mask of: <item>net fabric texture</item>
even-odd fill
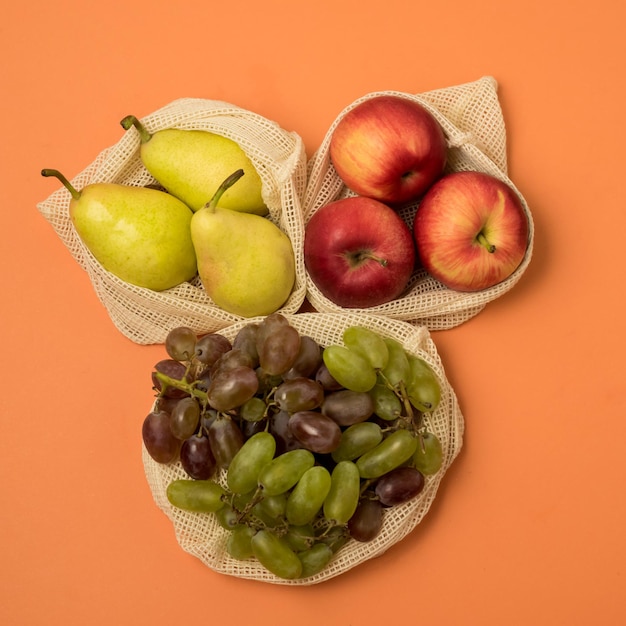
[[[525,258],[515,272],[503,282],[483,291],[466,293],[450,290],[421,270],[415,272],[404,293],[400,298],[381,305],[353,311],[385,316],[414,323],[432,330],[441,330],[454,327],[474,317],[490,302],[506,293],[519,281],[531,260],[534,236],[534,228],[531,214],[525,199],[507,175],[506,131],[497,93],[497,81],[487,75],[476,81],[415,95],[396,91],[372,92],[354,101],[341,112],[330,126],[320,146],[308,163],[308,180],[303,205],[305,227],[312,215],[323,206],[335,200],[354,195],[343,183],[332,166],[329,154],[330,139],[335,128],[345,114],[363,101],[381,95],[395,95],[420,103],[432,113],[444,129],[449,150],[446,171],[476,170],[488,173],[508,184],[520,198],[529,222],[529,240]],[[307,297],[316,310],[326,312],[338,312],[343,309],[326,298],[307,275]],[[401,208],[399,212],[411,228],[419,202]]]
[[[361,325],[401,342],[408,351],[429,363],[438,377],[442,390],[440,405],[432,414],[424,414],[426,426],[441,440],[443,451],[443,463],[440,471],[432,476],[427,476],[424,489],[415,499],[402,505],[385,510],[382,531],[372,542],[362,543],[351,540],[337,552],[330,564],[320,573],[306,579],[283,580],[268,572],[254,559],[239,561],[229,556],[225,548],[228,532],[215,521],[213,514],[196,514],[173,508],[166,497],[167,486],[173,480],[187,477],[179,463],[161,466],[153,460],[143,447],[142,456],[147,480],[156,504],[172,522],[176,538],[182,549],[196,557],[214,571],[232,576],[285,585],[312,585],[335,577],[366,561],[382,554],[416,528],[428,511],[435,497],[443,476],[461,449],[464,429],[464,421],[454,392],[446,378],[444,369],[428,330],[403,321],[386,317],[345,312],[341,313],[300,313],[296,315],[284,315],[301,334],[310,335],[323,346],[341,343],[343,330],[352,325]],[[246,322],[239,322],[220,331],[223,335],[232,340],[238,331]],[[225,475],[223,471],[219,479],[225,486]]]
[[[279,311],[286,313],[296,312],[306,297],[306,281],[302,254],[303,228],[301,201],[306,187],[306,156],[302,139],[295,133],[284,130],[277,124],[254,113],[225,102],[193,98],[184,98],[175,101],[140,120],[151,133],[168,128],[203,130],[222,135],[238,143],[254,164],[262,180],[264,200],[269,209],[269,218],[290,237],[296,260],[296,281],[290,297]],[[168,331],[177,326],[186,325],[201,333],[212,332],[242,319],[217,307],[203,289],[198,277],[166,291],[158,292],[134,286],[119,279],[103,268],[81,241],[70,219],[69,208],[71,196],[62,186],[37,206],[75,259],[88,274],[96,293],[117,329],[137,344],[162,343]],[[140,142],[138,133],[131,127],[116,144],[102,151],[93,162],[70,181],[78,191],[90,183],[109,182],[140,186],[156,183],[143,165],[139,155]]]

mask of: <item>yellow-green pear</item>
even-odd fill
[[[163,191],[142,187],[136,187],[113,183],[90,183],[78,192],[58,170],[44,169],[41,175],[57,177],[70,192],[72,196],[69,207],[70,217],[80,238],[98,261],[104,268],[124,281],[137,286],[157,291],[168,289],[193,278],[197,273],[197,264],[190,231],[192,212],[184,203]]]
[[[242,184],[223,193],[219,202],[219,207],[260,215],[268,215],[268,209],[262,197],[262,181],[256,169],[242,148],[233,140],[208,131],[180,129],[164,129],[151,134],[135,116],[129,115],[121,121],[122,127],[128,130],[134,125],[140,136],[140,157],[148,172],[169,192],[184,202],[195,212],[205,205],[208,199],[212,198],[225,178],[235,170],[243,169],[246,175]]]
[[[191,234],[198,262],[198,270],[203,286],[216,305],[228,312],[246,318],[270,314],[280,308],[288,299],[295,281],[295,262],[293,248],[289,237],[266,217],[219,207],[219,197],[245,173],[240,169],[227,178],[220,186],[210,202],[193,214],[191,225]]]

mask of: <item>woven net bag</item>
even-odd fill
[[[347,112],[365,100],[381,95],[395,95],[420,103],[434,115],[443,128],[448,143],[448,160],[446,171],[478,170],[492,175],[508,184],[520,198],[529,222],[529,241],[525,258],[515,272],[503,282],[483,291],[467,293],[451,290],[426,274],[424,270],[414,272],[405,292],[400,298],[381,305],[355,311],[386,316],[396,319],[409,321],[433,330],[452,328],[475,316],[490,302],[510,290],[520,279],[531,259],[534,235],[533,221],[526,201],[507,175],[506,144],[506,132],[497,94],[497,83],[492,77],[483,77],[478,81],[415,95],[395,91],[373,92],[358,99],[345,108],[330,126],[322,143],[308,163],[308,182],[303,204],[305,226],[316,211],[332,201],[354,195],[343,183],[332,166],[329,154],[330,140],[335,127]],[[317,311],[338,312],[341,308],[323,295],[307,274],[307,297]],[[418,203],[412,203],[398,212],[412,228]]]
[[[431,506],[443,476],[461,449],[464,426],[463,418],[455,395],[446,378],[442,364],[428,330],[405,322],[389,318],[347,312],[343,313],[303,313],[285,316],[300,333],[310,335],[323,346],[341,343],[343,330],[352,325],[361,325],[401,342],[409,352],[424,359],[431,366],[438,377],[441,387],[441,405],[431,414],[424,414],[426,426],[441,440],[443,451],[443,464],[438,474],[427,476],[424,489],[417,497],[407,503],[385,510],[382,530],[374,540],[364,543],[351,540],[339,550],[325,570],[309,578],[293,580],[283,580],[270,573],[254,559],[242,561],[232,559],[225,550],[228,532],[217,523],[213,514],[192,513],[172,507],[166,497],[167,486],[173,480],[186,477],[180,463],[165,465],[158,464],[149,456],[144,447],[142,452],[146,478],[156,503],[172,522],[177,540],[183,549],[199,559],[212,570],[226,575],[284,585],[312,585],[335,577],[366,561],[382,554],[416,528]],[[240,322],[219,331],[231,341],[245,322]],[[225,487],[225,475],[223,471],[219,479]]]
[[[296,259],[296,281],[290,297],[279,311],[292,314],[299,309],[307,293],[302,253],[303,231],[301,202],[306,185],[306,156],[302,139],[295,133],[285,131],[275,123],[247,110],[220,101],[186,98],[174,101],[141,120],[149,132],[172,128],[210,131],[234,140],[246,153],[261,176],[263,198],[270,211],[269,218],[288,235],[292,243]],[[242,319],[226,312],[215,305],[204,290],[198,278],[162,292],[136,287],[117,278],[100,265],[78,237],[69,216],[70,194],[63,186],[36,206],[41,214],[46,218],[80,266],[87,271],[97,295],[107,310],[114,324],[126,337],[139,344],[162,343],[171,327],[186,325],[201,333],[212,332]],[[142,164],[139,154],[140,143],[138,133],[133,128],[124,134],[118,143],[100,153],[94,162],[70,181],[79,190],[90,183],[109,182],[140,186],[156,183]]]

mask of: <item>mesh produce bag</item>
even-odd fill
[[[270,211],[269,218],[288,235],[293,245],[296,262],[296,281],[290,297],[280,310],[286,313],[296,312],[304,301],[306,289],[302,252],[303,230],[301,201],[306,185],[306,156],[302,140],[296,133],[285,131],[275,123],[244,109],[219,101],[186,98],[175,101],[140,120],[149,132],[170,128],[204,130],[224,136],[237,142],[254,164],[262,180],[264,200]],[[62,186],[37,206],[42,215],[47,219],[77,262],[87,271],[97,295],[107,310],[115,326],[127,337],[139,344],[162,343],[168,331],[173,327],[186,325],[201,333],[211,332],[242,319],[226,312],[215,305],[204,290],[198,277],[166,291],[158,292],[134,286],[119,279],[101,266],[78,237],[69,216],[70,193]],[[137,131],[131,129],[125,133],[117,144],[101,152],[93,163],[70,181],[79,190],[90,183],[111,182],[140,186],[156,183],[141,162],[139,155],[140,140]]]
[[[344,329],[353,325],[365,326],[383,335],[400,341],[409,352],[423,359],[431,366],[438,378],[441,388],[441,402],[432,414],[424,414],[426,427],[442,441],[443,461],[441,469],[435,475],[427,476],[423,491],[411,501],[385,510],[382,530],[376,538],[369,542],[351,540],[338,551],[331,562],[322,572],[308,578],[292,580],[281,579],[270,573],[255,559],[235,560],[226,552],[226,543],[229,532],[220,526],[212,513],[194,513],[171,507],[166,495],[167,486],[173,480],[187,477],[180,463],[164,465],[156,463],[143,447],[143,459],[146,477],[156,503],[173,523],[176,538],[183,549],[197,558],[214,571],[232,576],[286,585],[311,585],[335,577],[366,561],[382,554],[416,528],[431,506],[443,476],[461,449],[464,426],[463,418],[455,395],[445,376],[444,369],[428,330],[405,322],[388,318],[347,312],[343,313],[303,313],[285,316],[301,335],[310,335],[323,346],[341,344]],[[240,322],[219,331],[231,340],[246,322]],[[225,486],[225,471],[219,479]]]
[[[486,290],[468,293],[454,291],[447,288],[421,270],[415,272],[405,292],[400,298],[384,304],[359,311],[409,321],[433,330],[451,328],[471,318],[481,311],[487,303],[509,291],[520,279],[531,259],[534,233],[532,218],[525,199],[507,176],[506,135],[502,113],[497,96],[497,83],[492,77],[483,77],[478,81],[415,95],[392,91],[370,93],[358,99],[345,108],[331,125],[321,145],[308,163],[308,182],[303,204],[305,226],[316,211],[332,201],[354,195],[342,182],[332,165],[329,154],[330,140],[335,127],[346,113],[363,101],[381,95],[394,95],[417,101],[432,113],[443,128],[448,144],[448,160],[446,171],[478,170],[493,175],[508,184],[519,196],[529,221],[529,244],[523,262],[508,279]],[[338,312],[341,308],[323,295],[307,275],[307,297],[317,311]],[[398,212],[411,227],[418,203],[412,203]]]

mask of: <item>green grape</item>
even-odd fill
[[[216,333],[209,333],[199,338],[195,344],[195,358],[201,363],[206,366],[211,366],[224,354],[230,351],[232,348],[230,341],[225,337]]]
[[[261,529],[251,538],[251,547],[254,555],[263,566],[270,572],[282,579],[295,579],[300,577],[302,570],[302,563],[295,552],[290,547],[286,540],[268,529]]]
[[[224,506],[224,502],[222,498],[225,494],[225,490],[216,482],[211,480],[177,479],[170,483],[166,490],[166,495],[169,502],[174,506],[181,509],[194,512],[217,512]]]
[[[189,361],[194,356],[197,337],[196,333],[190,328],[183,326],[172,329],[167,335],[165,341],[165,349],[168,355],[173,359],[177,361]]]
[[[432,369],[424,360],[409,354],[408,358],[410,366],[410,375],[406,382],[406,389],[409,400],[413,406],[422,412],[430,412],[435,411],[439,404],[441,396],[441,389],[435,373]]]
[[[329,564],[334,554],[332,549],[326,543],[319,542],[308,549],[297,553],[297,555],[302,564],[301,578],[306,578],[319,573]]]
[[[410,367],[407,354],[401,343],[394,339],[385,337],[384,341],[387,346],[389,353],[389,358],[386,366],[380,371],[386,381],[393,386],[397,385],[402,381],[406,382],[409,378],[410,374]]]
[[[331,454],[333,460],[337,463],[344,460],[352,460],[356,459],[380,443],[383,438],[383,434],[379,425],[373,422],[367,421],[360,423],[354,424],[343,431],[339,445]]]
[[[294,551],[299,552],[309,549],[316,542],[315,529],[311,523],[299,526],[290,525],[287,530],[284,536],[288,544]]]
[[[374,414],[386,421],[393,421],[402,415],[402,402],[396,393],[385,384],[377,384],[368,392],[372,399],[374,404]]]
[[[263,431],[254,435],[244,442],[229,464],[227,475],[227,486],[233,493],[244,494],[254,490],[257,486],[260,473],[264,466],[273,459],[276,449],[276,441],[270,433]]]
[[[255,492],[250,491],[244,494],[231,493],[230,502],[234,509],[241,512],[248,508],[252,505],[256,495]]]
[[[260,473],[258,480],[258,484],[263,490],[264,494],[269,496],[281,494],[292,488],[306,471],[315,464],[315,457],[311,451],[304,449],[294,449],[275,457],[269,463],[265,464]]]
[[[418,443],[417,437],[407,430],[400,429],[391,433],[380,443],[375,447],[364,454],[355,461],[361,477],[366,479],[377,478],[398,467],[404,463],[412,457],[417,447]]]
[[[354,513],[358,504],[360,495],[360,476],[359,471],[355,463],[345,460],[336,464],[331,473],[331,487],[323,505],[323,514],[326,519],[336,525],[341,525],[347,523]]]
[[[170,425],[173,435],[180,440],[185,440],[192,436],[198,429],[200,418],[200,406],[195,398],[189,396],[179,400],[172,409],[170,416]]]
[[[355,391],[344,389],[327,394],[324,399],[321,408],[322,413],[329,417],[340,426],[349,426],[366,420],[374,413],[374,403],[372,398],[368,392]]]
[[[305,448],[315,453],[324,454],[332,452],[339,444],[341,436],[341,430],[338,424],[332,419],[318,411],[299,411],[289,416],[288,428],[291,433],[301,444]]]
[[[256,393],[259,386],[259,382],[255,370],[247,366],[239,366],[232,369],[220,372],[212,379],[207,393],[208,401],[211,407],[219,411],[229,411],[240,406],[253,397]]]
[[[383,505],[377,500],[368,498],[364,498],[360,502],[354,514],[348,523],[348,529],[351,537],[360,542],[367,542],[373,540],[379,533],[381,529],[383,521]]]
[[[365,392],[370,390],[376,384],[376,371],[365,358],[354,352],[344,346],[334,345],[326,347],[323,353],[323,360],[331,376],[343,387],[350,390]]]
[[[276,389],[274,395],[274,400],[279,409],[292,413],[305,410],[311,410],[319,407],[322,403],[324,399],[324,388],[317,382],[308,378],[301,377],[288,380],[279,385]]]
[[[257,343],[260,367],[266,372],[271,375],[281,375],[288,371],[293,365],[298,357],[301,339],[298,330],[287,324],[283,324],[273,329],[266,334],[260,334]]]
[[[247,422],[259,422],[266,417],[267,409],[267,404],[262,398],[254,396],[239,407],[239,414],[240,418]]]
[[[241,513],[230,505],[226,503],[225,505],[215,512],[215,516],[216,520],[221,527],[227,530],[232,531],[237,528],[245,526],[240,519],[241,517]]]
[[[311,523],[321,509],[331,487],[331,474],[325,467],[316,465],[307,470],[293,488],[287,500],[285,513],[289,524],[300,526]]]
[[[281,494],[270,496],[265,495],[261,501],[253,508],[254,512],[266,519],[277,521],[284,517],[285,515],[287,503],[287,493],[281,493]]]
[[[246,523],[252,524],[256,527],[271,528],[275,528],[283,524],[283,517],[274,517],[267,513],[265,509],[258,503],[246,512],[245,519]]]
[[[257,533],[256,529],[243,525],[236,528],[234,528],[228,537],[226,547],[227,553],[233,558],[237,560],[244,560],[254,556],[251,543],[252,537]]]
[[[441,442],[433,433],[428,432],[418,433],[418,443],[417,448],[412,458],[412,465],[424,475],[431,475],[436,473],[441,468],[443,460],[443,452]]]
[[[373,330],[360,326],[351,326],[344,331],[343,336],[343,341],[346,347],[362,356],[376,369],[381,369],[385,367],[389,359],[389,351],[387,345],[381,336]]]
[[[346,525],[341,525],[339,526],[334,526],[328,529],[324,529],[318,536],[318,540],[326,544],[330,548],[333,553],[335,553],[346,544],[350,537]]]

